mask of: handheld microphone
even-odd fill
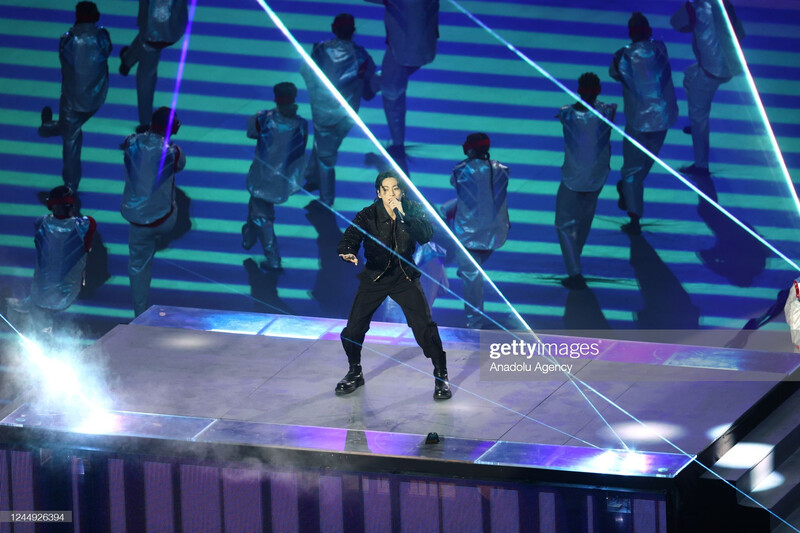
[[[403,215],[396,206],[393,210],[393,211],[400,223],[405,223],[405,220]]]

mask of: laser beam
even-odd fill
[[[172,98],[165,136],[164,144],[162,150],[158,172],[158,182],[160,183],[171,136],[175,118],[180,89],[186,62],[196,8],[197,0],[191,0],[188,15],[188,19],[184,37],[182,44],[180,57],[176,74],[176,78]]]
[[[725,21],[728,32],[737,54],[737,57],[743,69],[747,83],[772,147],[773,155],[776,159],[785,181],[790,194],[794,201],[797,212],[800,216],[800,199],[797,194],[787,166],[784,159],[762,101],[754,79],[751,73],[742,48],[736,36],[735,30],[722,0],[717,0],[721,12]]]
[[[448,0],[451,4],[497,40],[527,64],[535,69],[544,77],[549,80],[564,92],[581,103],[601,120],[657,163],[665,170],[680,181],[766,247],[785,261],[796,270],[800,271],[800,267],[793,261],[774,246],[697,187],[683,176],[629,135],[621,128],[609,120],[589,104],[582,99],[541,66],[515,47],[512,43],[505,39],[455,0]]]
[[[439,225],[479,272],[484,280],[492,287],[518,321],[537,342],[541,343],[540,339],[515,308],[481,267],[446,224],[436,213],[434,209],[395,161],[388,153],[370,130],[295,38],[277,15],[267,4],[264,0],[256,0],[258,3],[303,59],[351,118],[390,164],[410,189],[414,191],[423,204],[434,217]],[[569,377],[571,383],[591,406],[599,417],[609,428],[614,435],[619,436],[611,425],[593,403],[578,386],[575,376],[565,372]],[[620,439],[620,441],[627,451],[627,445]],[[508,331],[504,326],[503,330]]]

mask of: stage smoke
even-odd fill
[[[106,412],[111,406],[106,379],[104,363],[83,353],[84,345],[79,335],[71,335],[61,332],[56,336],[49,334],[36,339],[23,334],[2,315],[2,319],[17,335],[19,340],[18,349],[12,360],[17,370],[14,375],[24,398],[40,414],[58,419],[61,424],[75,431],[97,433],[106,431],[112,422]]]

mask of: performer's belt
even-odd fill
[[[131,222],[130,223],[138,227],[148,227],[146,228],[156,227],[164,223],[172,214],[174,211],[176,205],[172,204],[170,211],[164,216],[150,223],[146,224],[142,224]]]

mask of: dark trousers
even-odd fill
[[[424,355],[432,360],[435,368],[444,371],[446,367],[445,354],[439,334],[437,324],[433,322],[429,306],[420,284],[419,280],[408,280],[398,266],[393,271],[382,276],[376,283],[369,279],[361,281],[354,300],[346,326],[341,334],[342,343],[350,364],[360,364],[362,347],[373,314],[388,296],[393,299],[401,308],[418,344],[422,348]]]

